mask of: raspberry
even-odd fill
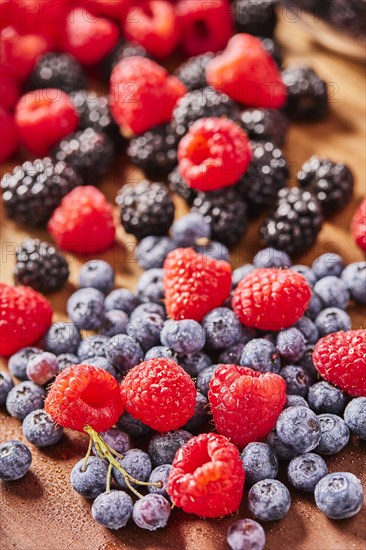
[[[94,16],[101,17],[106,17],[114,20],[119,21],[131,4],[131,0],[93,0],[87,3],[87,7]]]
[[[229,41],[225,50],[219,55],[209,61],[206,67],[206,73],[207,81],[214,87],[225,93],[238,102],[248,106],[268,108],[281,108],[286,102],[286,89],[279,70],[274,60],[267,52],[259,39],[247,34],[237,34]]]
[[[13,110],[20,97],[20,89],[19,84],[17,79],[10,69],[1,65],[1,80],[2,80],[0,88],[0,106],[5,109]]]
[[[311,290],[305,278],[292,270],[272,268],[260,268],[252,271],[240,281],[234,293],[232,303],[233,308],[240,320],[244,325],[268,331],[277,331],[292,325],[301,317],[306,310],[311,298]]]
[[[204,433],[192,438],[177,451],[168,479],[167,490],[173,503],[188,513],[194,513],[200,516],[209,517],[217,517],[236,512],[241,502],[243,491],[245,476],[238,449],[223,436],[212,433]]]
[[[96,432],[102,432],[111,428],[122,414],[124,410],[124,396],[115,378],[106,371],[100,368],[85,364],[69,366],[58,375],[52,385],[45,402],[45,410],[57,424],[74,430],[83,432],[86,425],[90,425]]]
[[[101,66],[102,74],[105,80],[109,81],[112,71],[116,64],[121,60],[127,57],[131,57],[138,56],[142,57],[151,58],[151,57],[141,45],[128,42],[120,40],[110,53],[106,55],[102,61]]]
[[[351,230],[353,238],[356,243],[362,250],[366,251],[366,197],[358,207],[353,217],[351,226]]]
[[[241,448],[251,442],[263,440],[274,427],[277,419],[286,402],[286,384],[281,376],[271,373],[262,373],[255,371],[250,368],[233,365],[221,365],[215,371],[209,385],[208,399],[217,431],[228,438]]]
[[[193,319],[199,321],[211,310],[222,305],[229,295],[231,286],[231,267],[229,263],[202,256],[190,248],[179,248],[169,253],[164,263],[164,277],[163,282],[165,289],[165,302],[167,313],[171,319]]]
[[[0,50],[1,54],[2,76],[3,79],[3,67],[13,75],[18,80],[23,81],[29,76],[33,69],[38,56],[45,54],[49,48],[49,44],[45,38],[35,34],[28,34],[24,36],[19,35],[17,31],[12,27],[7,27],[1,31]]]
[[[0,105],[0,134],[6,138],[1,140],[0,147],[0,162],[6,161],[16,150],[18,146],[18,136],[17,129],[16,125],[14,121],[14,117],[6,110]]]
[[[330,334],[320,339],[315,346],[313,354],[313,361],[316,368],[323,378],[353,396],[360,397],[366,397],[366,329],[343,331]]]
[[[182,31],[182,45],[185,52],[188,56],[193,56],[205,53],[209,51],[216,52],[224,48],[228,40],[233,35],[233,24],[228,0],[215,0],[215,2],[199,2],[196,0],[178,0],[175,7],[179,25]]]
[[[177,22],[174,6],[167,0],[145,0],[141,4],[131,5],[122,23],[122,30],[127,39],[141,45],[153,56],[159,58],[165,58],[171,54],[176,47],[180,38],[180,29]]]
[[[77,127],[79,119],[75,108],[71,102],[69,96],[61,90],[49,88],[50,89],[39,91],[32,91],[21,97],[16,107],[15,114],[15,119],[18,129],[20,140],[31,153],[38,156],[45,156],[53,146],[61,139],[75,130]]]
[[[6,284],[0,284],[0,302],[1,318],[0,325],[1,329],[0,348],[0,355],[9,356],[17,351],[38,341],[50,325],[53,311],[51,306],[47,300],[40,294],[31,288],[23,286],[13,287]]]
[[[129,371],[122,384],[126,397],[126,409],[128,413],[148,426],[160,432],[166,432],[177,429],[185,424],[194,414],[196,395],[196,390],[193,382],[189,375],[174,361],[164,358],[159,358],[146,361],[134,367]]]
[[[179,170],[183,178],[190,187],[203,191],[211,191],[234,184],[243,174],[247,168],[251,159],[251,151],[247,135],[239,126],[229,119],[211,117],[201,119],[195,122],[180,142],[178,148]]]
[[[115,234],[115,230],[112,207],[101,192],[93,186],[79,186],[64,197],[60,205],[55,211],[48,224],[49,231],[60,248],[82,254],[99,252],[109,248],[114,242]]]
[[[156,125],[169,122],[171,118],[173,109],[178,99],[186,92],[186,88],[175,76],[169,75],[166,69],[149,59],[139,56],[124,58],[116,64],[112,72],[110,84],[110,102],[112,113],[116,121],[120,125],[122,133],[128,135],[142,133]]]

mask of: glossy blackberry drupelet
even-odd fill
[[[205,70],[207,64],[215,55],[211,52],[207,52],[207,53],[195,56],[188,59],[178,66],[174,73],[177,78],[184,84],[189,91],[206,87],[207,86],[207,82]]]
[[[150,58],[151,57],[147,52],[144,47],[138,44],[130,43],[122,40],[103,58],[101,70],[102,75],[107,83],[108,83],[113,69],[116,64],[121,60],[127,57],[137,56]]]
[[[89,127],[93,128],[97,132],[104,132],[109,135],[112,139],[117,141],[122,140],[118,127],[114,121],[109,108],[108,97],[104,95],[99,96],[95,93],[83,89],[71,94],[70,98],[76,109],[79,115],[79,129],[85,129]]]
[[[44,293],[56,291],[63,287],[69,275],[68,263],[64,256],[52,245],[37,239],[27,238],[20,246],[16,253],[16,263],[14,273],[14,280],[18,284],[30,286],[36,290]]]
[[[126,492],[117,490],[111,490],[110,492],[106,492],[99,494],[93,503],[91,510],[93,518],[100,524],[106,528],[116,530],[120,529],[126,525],[132,514],[133,504],[131,497]]]
[[[313,156],[303,165],[297,175],[297,181],[301,187],[312,192],[318,199],[324,210],[327,214],[338,211],[345,207],[352,197],[354,185],[354,177],[349,167],[343,163],[339,162],[334,162],[329,159]]]
[[[60,53],[50,52],[37,59],[36,63],[27,83],[27,90],[33,90],[49,88],[54,88],[62,90],[68,93],[85,88],[86,83],[86,79],[83,68],[76,58],[66,53]]]
[[[125,185],[120,191],[116,200],[121,212],[121,222],[127,233],[133,234],[136,238],[141,239],[149,235],[165,235],[169,229],[173,222],[175,208],[168,191],[162,183],[152,182],[144,180],[135,185]]]
[[[273,109],[262,109],[254,108],[243,111],[240,116],[240,124],[247,133],[251,140],[258,142],[261,141],[274,143],[273,144],[277,147],[282,145],[285,140],[285,138],[289,124],[288,118],[286,116],[282,111]]]
[[[16,440],[11,440],[0,445],[0,480],[7,481],[13,481],[22,478],[28,470],[32,461],[32,456],[30,451],[24,443]]]
[[[96,184],[100,179],[110,168],[114,160],[115,156],[114,146],[112,140],[103,132],[97,132],[93,128],[89,127],[70,135],[60,141],[53,151],[53,156],[58,160],[63,161],[74,168],[74,169],[80,176],[83,184]]]
[[[59,159],[54,161],[47,157],[41,160],[27,161],[15,167],[11,173],[6,173],[1,180],[1,188],[5,210],[8,217],[18,222],[31,227],[43,226],[47,223],[53,212],[59,205],[63,197],[75,187],[81,183],[79,177],[73,167]]]
[[[271,246],[280,250],[284,250],[291,256],[297,255],[308,249],[315,241],[323,223],[323,216],[322,209],[316,197],[309,192],[298,188],[291,188],[287,189],[282,189],[278,192],[276,203],[271,213],[262,226],[260,231],[263,239],[267,246]]]
[[[252,144],[253,156],[247,170],[238,182],[237,187],[240,192],[248,204],[248,214],[255,215],[260,213],[267,207],[272,205],[276,199],[279,190],[286,186],[289,175],[288,164],[281,150],[270,142],[261,142]]]
[[[285,111],[292,120],[303,121],[314,121],[322,119],[327,113],[329,109],[327,87],[326,82],[321,79],[311,67],[290,66],[282,72],[283,81],[287,87],[287,102],[285,107]]]
[[[272,37],[259,37],[261,41],[264,48],[267,52],[273,59],[280,69],[283,64],[283,53],[281,45]]]
[[[246,33],[257,36],[265,36],[272,37],[273,35],[277,20],[275,9],[276,2],[273,0],[236,0],[234,6],[234,14],[237,32]]]
[[[177,194],[181,197],[191,206],[193,203],[197,195],[196,191],[188,186],[181,176],[177,166],[168,176],[168,181],[169,187],[171,191]]]

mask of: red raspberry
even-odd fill
[[[188,56],[193,56],[205,53],[209,51],[216,52],[224,48],[233,33],[233,25],[230,7],[228,0],[203,1],[193,0],[179,0],[176,4],[176,12],[183,37],[182,45],[185,52]]]
[[[131,6],[133,0],[90,0],[87,4],[87,8],[94,16],[110,18],[119,22],[121,18],[125,13]]]
[[[234,293],[232,303],[233,308],[240,320],[244,325],[268,331],[277,331],[292,325],[303,315],[311,299],[311,290],[305,278],[292,270],[272,268],[260,268],[252,271],[239,283]]]
[[[110,102],[112,113],[116,121],[120,125],[122,133],[126,135],[143,133],[154,126],[170,121],[173,109],[178,99],[186,93],[186,88],[175,76],[169,75],[166,69],[149,59],[138,56],[124,58],[114,68],[111,76],[110,87]]]
[[[225,50],[219,55],[210,60],[206,67],[206,79],[214,87],[225,93],[235,100],[247,106],[270,108],[280,108],[285,104],[287,95],[286,88],[282,80],[281,74],[274,60],[266,51],[258,38],[247,34],[237,34],[229,41]]]
[[[0,309],[1,313],[0,324],[0,355],[9,356],[22,348],[33,344],[38,341],[50,325],[53,312],[51,305],[43,296],[31,288],[23,286],[13,287],[9,285],[0,283]]]
[[[21,37],[13,27],[7,27],[1,32],[0,41],[0,48],[2,68],[1,69],[3,78],[3,67],[19,81],[23,81],[29,76],[33,69],[37,58],[45,53],[49,50],[49,43],[44,37],[34,34],[28,34]]]
[[[242,497],[245,477],[243,466],[237,448],[224,437],[213,433],[204,433],[192,438],[177,451],[168,480],[167,491],[175,505],[182,508],[186,512],[212,518],[227,515],[237,511],[240,505]]]
[[[11,110],[14,108],[20,97],[20,89],[17,78],[15,76],[8,68],[1,65],[0,68],[1,73],[0,92],[0,104],[3,108]]]
[[[74,189],[64,197],[60,205],[54,212],[48,224],[49,231],[60,248],[82,254],[87,254],[99,252],[107,249],[114,243],[115,237],[115,228],[113,218],[113,210],[111,205],[107,201],[104,195],[96,188],[92,186],[79,186]]]
[[[15,114],[15,119],[18,129],[20,141],[33,154],[41,157],[46,155],[55,144],[64,137],[73,132],[78,127],[79,117],[74,106],[66,93],[58,89],[48,88],[49,89],[32,91],[21,97],[16,107]]]
[[[14,117],[8,112],[0,105],[0,135],[5,136],[7,138],[0,141],[0,162],[6,161],[16,150],[18,146],[18,137],[16,125],[14,121]]]
[[[133,416],[152,428],[160,432],[166,432],[177,429],[185,424],[194,414],[196,391],[193,381],[183,368],[172,360],[159,358],[146,361],[136,366],[130,370],[122,383],[126,396],[126,410]]]
[[[189,187],[203,191],[210,191],[234,184],[238,181],[248,167],[252,156],[248,138],[245,132],[235,123],[230,119],[211,117],[197,120],[190,128],[188,132],[181,140],[178,148],[179,172]]]
[[[119,36],[119,29],[115,23],[105,18],[100,17],[96,17],[84,8],[77,8],[70,11],[66,21],[66,27],[62,45],[64,50],[78,59],[82,64],[91,65],[100,61],[117,43]]]
[[[122,28],[127,39],[142,45],[152,56],[159,58],[164,58],[171,54],[178,44],[180,37],[180,33],[173,5],[167,0],[145,0],[141,3],[132,4],[122,23]]]
[[[78,431],[84,431],[84,426],[89,425],[97,432],[102,432],[111,428],[117,421],[124,411],[124,396],[115,378],[105,370],[85,364],[72,365],[63,370],[56,378],[52,385],[45,402],[45,410],[57,424]]]
[[[251,442],[263,440],[273,428],[278,417],[286,401],[286,383],[281,376],[271,373],[260,373],[249,368],[232,365],[221,365],[215,372],[210,382],[208,396],[211,410],[216,428],[219,433],[224,435],[241,448]]]
[[[313,354],[313,361],[315,366],[323,378],[353,396],[358,396],[366,397],[366,329],[359,329],[357,330],[350,330],[346,332],[342,331],[330,334],[320,339],[315,346]]]
[[[165,303],[168,316],[173,319],[193,319],[199,321],[211,310],[222,305],[229,295],[231,290],[232,272],[230,264],[224,261],[219,261],[197,253],[192,248],[178,248],[169,253],[164,263],[164,275]]]
[[[353,217],[351,226],[351,230],[353,238],[356,243],[362,250],[366,251],[366,198],[365,198],[358,207]]]

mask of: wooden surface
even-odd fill
[[[11,483],[0,483],[0,550],[78,550],[151,549],[217,550],[226,549],[226,530],[236,517],[208,521],[174,510],[167,529],[152,533],[144,532],[131,524],[118,532],[108,531],[95,523],[90,516],[90,503],[77,495],[70,486],[69,477],[72,466],[86,452],[86,439],[69,431],[56,446],[40,451],[29,444],[33,455],[33,464],[24,479]],[[292,178],[299,166],[314,153],[347,162],[355,173],[356,187],[354,198],[348,207],[326,223],[314,248],[298,261],[309,264],[323,251],[336,251],[342,254],[347,263],[365,259],[349,237],[350,219],[355,208],[365,193],[365,93],[364,67],[338,57],[313,45],[296,25],[281,22],[277,34],[286,51],[286,60],[310,62],[325,80],[332,84],[331,112],[325,121],[317,124],[292,126],[285,149],[292,168]],[[281,521],[265,525],[268,550],[364,550],[366,545],[366,523],[365,508],[354,518],[337,522],[329,520],[317,510],[312,497],[292,491],[293,502],[290,513]],[[117,246],[100,256],[115,265],[117,273],[117,284],[133,289],[139,270],[133,259],[134,242],[119,229]],[[15,248],[29,234],[2,216],[1,277],[3,281],[11,283]],[[365,459],[366,444],[354,441],[337,456],[328,460],[330,471],[350,471],[361,477],[366,488]],[[234,267],[250,261],[259,248],[258,231],[260,219],[251,225],[243,241],[232,254]],[[125,161],[121,158],[118,169],[100,186],[112,202],[119,187],[128,181],[138,181],[140,174],[126,167]],[[75,287],[79,266],[85,259],[70,257],[71,277],[66,289],[50,298],[55,311],[55,320],[65,319],[65,302]],[[2,410],[0,414],[0,441],[16,438],[22,439],[19,421],[11,418]],[[365,325],[365,309],[351,307],[354,329]],[[248,516],[245,496],[238,517]],[[47,240],[46,231],[32,231],[31,235]],[[177,215],[183,211],[183,202],[177,199]]]

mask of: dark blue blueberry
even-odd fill
[[[186,442],[192,438],[192,434],[185,430],[178,430],[162,434],[157,434],[152,437],[149,443],[148,451],[154,467],[164,464],[172,464],[177,450],[183,446]]]
[[[15,440],[11,440],[0,445],[0,479],[4,481],[12,481],[20,479],[27,473],[32,461],[32,456],[30,451],[26,445],[21,442]]]
[[[214,309],[204,317],[202,323],[206,336],[206,345],[212,349],[220,349],[225,348],[239,342],[242,335],[242,325],[234,312],[228,308],[224,307],[220,307]]]
[[[28,377],[26,371],[29,360],[31,358],[35,355],[43,353],[43,350],[35,347],[25,347],[20,350],[14,354],[10,357],[8,363],[8,367],[10,374],[22,381],[28,380]]]
[[[209,384],[214,374],[214,373],[219,366],[218,364],[214,364],[207,367],[200,371],[197,377],[196,384],[197,390],[201,393],[206,397],[207,397],[209,388]]]
[[[256,371],[261,372],[269,372],[278,373],[281,365],[279,355],[273,343],[263,338],[255,338],[247,343],[244,348],[240,360],[240,365],[251,368]]]
[[[47,352],[43,352],[32,357],[29,361],[27,367],[27,375],[29,379],[38,385],[41,386],[45,384],[55,377],[58,373],[58,368],[57,357],[53,353]]]
[[[317,484],[328,472],[327,466],[324,460],[318,455],[314,453],[306,453],[293,458],[288,465],[287,473],[289,481],[296,489],[307,492],[313,492]]]
[[[349,315],[344,311],[336,307],[330,307],[321,311],[315,320],[315,324],[318,330],[320,338],[331,333],[337,332],[342,330],[346,331],[351,329],[351,319]]]
[[[286,402],[284,408],[286,408],[294,406],[300,406],[309,407],[309,406],[305,398],[299,395],[291,395],[291,394],[286,396]]]
[[[194,247],[195,251],[205,257],[211,258],[216,260],[230,262],[230,253],[228,248],[223,243],[216,241],[209,241],[205,242],[198,242]]]
[[[126,333],[127,325],[129,321],[129,317],[127,313],[121,310],[108,310],[105,315],[103,325],[100,331],[102,335],[109,337],[109,338],[118,334]]]
[[[98,457],[90,456],[85,467],[85,459],[79,460],[74,466],[71,472],[70,477],[71,484],[74,490],[82,496],[89,499],[93,499],[95,498],[106,490],[107,477],[108,471],[108,463]]]
[[[245,479],[251,486],[261,480],[276,478],[278,471],[278,460],[272,448],[269,444],[261,442],[252,442],[245,447],[241,454],[241,458],[245,472]]]
[[[140,437],[145,436],[149,434],[151,430],[150,428],[139,420],[132,417],[129,413],[125,411],[118,421],[117,424],[119,428],[133,437]]]
[[[6,409],[10,415],[19,419],[22,420],[31,412],[44,406],[44,401],[46,394],[45,390],[41,387],[30,381],[24,381],[13,387],[8,394],[6,401]]]
[[[80,360],[79,360],[78,356],[70,353],[63,353],[57,357],[57,360],[58,372],[61,372],[66,368],[72,365],[75,365],[79,364]]]
[[[344,519],[352,517],[359,512],[363,504],[364,496],[361,482],[356,476],[351,473],[345,472],[336,472],[327,475],[321,479],[315,488],[314,494],[317,507],[328,517],[332,519]]]
[[[127,335],[138,342],[144,353],[151,348],[160,344],[160,336],[164,323],[163,319],[157,314],[152,313],[150,314],[146,314],[138,318],[135,318],[128,323],[127,330]]]
[[[167,358],[176,361],[176,355],[173,350],[172,350],[166,346],[156,346],[152,348],[146,352],[144,360],[149,360],[155,358]]]
[[[166,489],[169,475],[170,471],[172,467],[170,464],[162,464],[153,469],[148,479],[149,483],[160,483],[162,487],[154,486],[149,486],[148,489],[149,493],[155,494],[159,494],[163,496],[169,500],[169,497]]]
[[[324,253],[315,260],[312,265],[312,269],[315,275],[318,280],[324,278],[328,276],[332,276],[339,277],[344,269],[344,264],[343,260],[339,254],[333,253]]]
[[[321,438],[319,443],[315,450],[318,453],[322,455],[332,455],[336,454],[346,446],[350,437],[350,431],[343,419],[336,415],[327,413],[319,415],[318,419],[320,423],[321,431]]]
[[[22,428],[23,434],[29,442],[40,448],[49,446],[55,444],[61,439],[63,432],[62,427],[55,424],[50,416],[46,413],[44,409],[37,409],[28,414],[23,421]]]
[[[102,369],[108,372],[117,379],[118,374],[116,369],[109,360],[105,357],[100,356],[96,356],[94,357],[89,358],[84,362],[90,365],[91,365]]]
[[[280,440],[275,429],[274,429],[267,435],[266,441],[272,448],[279,460],[285,461],[290,459],[294,457],[297,453],[292,449],[283,444]]]
[[[129,449],[122,459],[117,459],[118,462],[130,476],[139,481],[147,481],[152,470],[152,464],[149,455],[145,452],[139,449]],[[113,467],[113,476],[116,482],[124,489],[128,489],[128,485],[126,484],[124,475],[115,467]],[[135,487],[138,485],[129,480],[131,485]]]
[[[115,309],[124,311],[128,314],[131,314],[134,309],[140,304],[140,300],[137,296],[127,289],[121,288],[114,290],[107,295],[105,299],[105,311],[109,311]]]
[[[6,372],[2,371],[0,371],[0,405],[1,405],[5,404],[7,397],[7,396],[10,391],[14,386],[14,384],[11,378]]]
[[[219,356],[218,362],[221,364],[230,364],[239,365],[240,361],[245,345],[246,344],[242,342],[237,342],[239,343],[234,344],[223,350]]]
[[[291,504],[291,499],[289,491],[284,484],[277,480],[273,479],[266,479],[260,481],[253,485],[248,494],[248,507],[250,511],[254,516],[262,521],[275,521],[284,517],[289,511]]]
[[[311,409],[317,414],[324,413],[332,413],[338,415],[343,412],[346,402],[346,396],[341,390],[324,381],[320,381],[311,386],[308,395],[308,402]]]
[[[311,268],[305,265],[299,264],[290,267],[291,270],[304,276],[307,281],[312,288],[315,284],[317,280],[317,278]]]
[[[229,527],[227,535],[227,542],[231,550],[264,550],[266,541],[265,532],[262,526],[252,519],[240,519],[236,521]]]
[[[105,294],[111,291],[114,285],[114,271],[111,265],[102,260],[91,260],[81,266],[79,274],[79,282],[81,288],[87,288],[89,287],[97,289]]]
[[[204,395],[197,391],[194,413],[193,415],[183,427],[184,429],[189,431],[189,432],[198,430],[207,422],[208,418],[208,410],[209,406],[208,403],[208,399]]]
[[[126,492],[117,490],[112,490],[108,492],[101,493],[93,502],[91,510],[93,518],[101,525],[109,529],[118,530],[125,526],[132,515],[133,506],[133,502],[130,496]]]
[[[319,280],[315,285],[314,290],[320,298],[323,304],[323,308],[335,307],[344,310],[349,305],[350,294],[344,281],[334,276],[328,276]]]
[[[344,419],[352,434],[360,438],[361,439],[366,440],[366,397],[357,397],[359,398],[352,399],[345,409],[344,414]]]
[[[272,248],[273,247],[269,247],[261,250],[257,252],[253,259],[253,264],[255,268],[288,268],[292,265],[292,261],[286,252]]]
[[[276,432],[279,439],[287,448],[291,449],[298,454],[309,452],[316,448],[320,441],[321,437],[321,432],[320,423],[315,413],[308,408],[301,406],[295,406],[283,410],[277,419],[276,424]]]
[[[174,222],[171,228],[171,232],[172,238],[177,247],[190,247],[195,245],[198,239],[210,239],[211,235],[211,226],[199,212],[191,212],[183,216]]]
[[[303,335],[305,339],[305,343],[308,345],[314,344],[318,341],[319,337],[318,329],[312,320],[308,316],[303,316],[295,323],[294,327],[298,329]]]
[[[323,306],[322,302],[319,296],[313,291],[312,290],[312,295],[308,307],[306,311],[306,315],[307,315],[313,320],[315,319],[320,312],[322,310]]]
[[[142,302],[154,302],[159,303],[164,300],[164,295],[163,276],[164,274],[163,269],[158,268],[154,268],[148,270],[143,273],[139,279],[137,287],[138,295]]]
[[[104,432],[100,432],[99,436],[100,435],[108,445],[118,453],[124,455],[130,448],[130,443],[128,434],[116,428],[111,428]],[[97,451],[93,442],[93,452],[97,457]]]
[[[182,320],[165,320],[160,336],[162,344],[170,348],[177,353],[182,354],[192,354],[201,351],[205,344],[205,332],[201,325],[197,321],[189,319]]]
[[[346,267],[342,273],[341,278],[347,287],[350,293],[351,298],[357,302],[364,305],[366,304],[366,261],[362,261],[358,262],[352,263]]]
[[[136,307],[136,309],[131,313],[130,317],[130,321],[135,321],[133,320],[138,319],[142,316],[151,314],[151,313],[159,315],[162,319],[166,319],[166,313],[163,304],[159,303],[149,302],[145,302],[147,303],[142,303]]]
[[[82,340],[78,348],[77,352],[80,362],[87,362],[88,358],[95,357],[106,357],[106,347],[109,340],[108,336],[100,335],[90,335],[84,340]]]
[[[170,252],[176,248],[176,246],[172,239],[168,237],[154,236],[147,236],[141,240],[136,250],[136,258],[139,265],[142,269],[147,270],[155,268],[160,268],[163,266],[165,259]]]
[[[169,502],[162,495],[156,494],[149,494],[140,499],[137,500],[134,505],[132,514],[133,520],[138,527],[151,531],[154,531],[159,528],[163,528],[167,525],[171,510]]]
[[[192,354],[182,355],[178,356],[176,360],[181,367],[191,376],[194,378],[204,369],[208,367],[212,364],[210,357],[206,354],[202,351]]]
[[[81,336],[79,328],[76,324],[68,322],[59,322],[51,325],[44,337],[44,345],[46,350],[57,355],[68,353],[75,354],[81,341]]]
[[[314,380],[318,377],[318,372],[314,365],[313,358],[313,356],[314,346],[312,345],[309,346],[308,345],[303,356],[298,363]]]
[[[144,355],[140,346],[132,337],[122,334],[110,338],[106,346],[106,354],[107,358],[117,370],[125,374],[134,366],[142,362]]]
[[[95,288],[82,288],[73,293],[68,299],[66,309],[69,317],[80,329],[91,330],[98,329],[103,325],[104,317],[104,294]],[[71,351],[70,349],[66,351]]]
[[[233,271],[232,279],[232,283],[234,289],[242,279],[248,274],[255,269],[254,265],[250,264],[246,264],[237,268]]]
[[[277,336],[277,349],[282,359],[283,359],[287,362],[296,362],[300,360],[304,353],[306,349],[305,338],[300,330],[294,327],[293,327],[280,331]]]

